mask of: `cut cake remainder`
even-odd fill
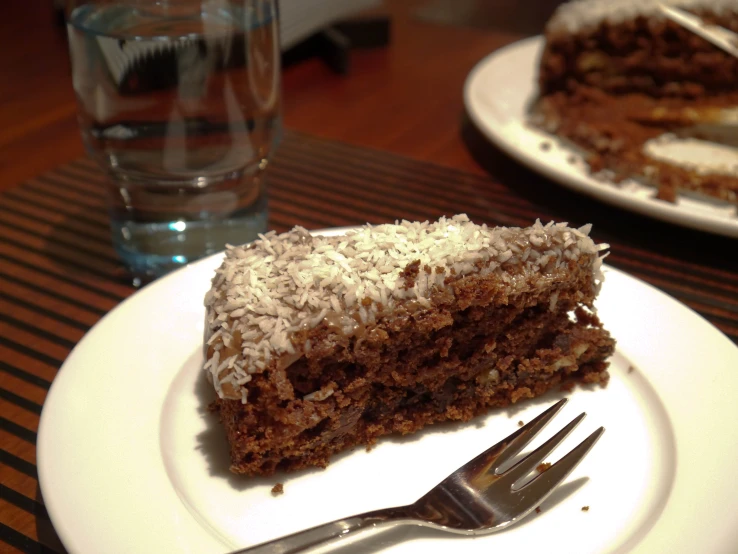
[[[615,344],[592,310],[602,280],[600,253],[607,245],[597,245],[588,237],[589,225],[576,230],[563,224],[536,224],[526,229],[477,226],[462,215],[430,222],[359,227],[341,236],[313,236],[301,227],[280,235],[272,232],[249,245],[229,248],[206,297],[205,370],[218,395],[216,406],[230,446],[232,472],[254,475],[328,464],[331,455],[357,445],[372,445],[382,434],[414,432],[430,424],[452,420],[461,421],[572,382],[606,383],[607,360]]]
[[[674,202],[679,192],[703,195],[738,205],[738,59],[666,18],[659,9],[660,4],[683,9],[701,17],[707,22],[738,32],[738,2],[731,0],[572,0],[559,6],[545,28],[546,44],[540,60],[539,77],[540,97],[533,107],[533,124],[572,143],[583,151],[593,173],[606,170],[617,180],[629,178],[657,187],[660,198]],[[714,144],[718,145],[714,156],[698,153]],[[688,159],[678,153],[691,147],[697,154]]]

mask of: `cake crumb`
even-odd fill
[[[525,426],[524,425],[524,422],[521,420],[518,421],[518,426],[521,427]]]
[[[276,483],[272,489],[271,488],[271,493],[273,496],[277,496],[283,494],[284,490],[283,483]]]
[[[552,464],[547,462],[543,462],[536,467],[536,469],[539,473],[543,473],[544,472],[550,468]]]
[[[572,381],[566,381],[560,385],[559,390],[562,392],[570,392],[574,389],[575,385],[576,384]]]
[[[657,191],[656,198],[663,201],[671,203],[675,203],[677,196],[676,188],[670,183],[666,183],[662,181],[659,184]]]
[[[540,149],[545,152],[550,150],[551,148],[551,143],[547,141],[545,141],[540,143]]]
[[[537,513],[541,513],[541,509],[539,505],[537,508],[536,506],[535,512]]]
[[[581,509],[581,511],[586,512],[590,511],[589,510],[589,506],[583,506]]]
[[[627,372],[629,373],[629,374],[633,372],[635,368],[631,365],[629,365],[628,368]]]

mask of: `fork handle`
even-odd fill
[[[369,512],[324,524],[251,547],[232,552],[231,554],[296,554],[346,537],[350,534],[393,525],[416,523],[408,514],[406,507],[398,507]]]

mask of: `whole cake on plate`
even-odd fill
[[[687,191],[738,204],[738,95],[738,59],[666,18],[659,8],[660,3],[700,16],[706,22],[738,32],[738,3],[734,0],[573,0],[559,6],[545,28],[546,44],[540,60],[539,82],[540,96],[533,109],[533,120],[536,125],[565,139],[582,149],[594,174],[607,169],[617,180],[630,177],[657,187],[661,198],[673,201],[677,193]]]
[[[358,228],[340,236],[313,236],[301,227],[280,235],[271,232],[249,245],[229,248],[206,297],[205,369],[218,395],[216,404],[231,450],[231,471],[253,475],[327,464],[331,455],[356,445],[372,445],[382,434],[414,432],[430,424],[450,420],[463,420],[573,382],[606,383],[607,360],[615,344],[592,310],[601,280],[601,252],[607,245],[597,245],[588,237],[589,225],[576,230],[563,224],[536,224],[527,228],[491,228],[470,222],[464,214],[430,223],[407,222]]]

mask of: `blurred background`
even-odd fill
[[[461,89],[465,78],[476,62],[494,49],[523,37],[540,33],[559,0],[311,0],[284,0],[280,2],[284,59],[283,91],[284,123],[286,127],[329,138],[392,151],[421,159],[479,170],[457,138],[463,111]],[[8,0],[2,20],[0,71],[3,78],[0,135],[0,190],[82,155],[64,22],[64,0]],[[354,42],[349,54],[331,48],[341,44],[341,36],[320,31],[336,29],[336,22],[355,24],[344,31]]]

